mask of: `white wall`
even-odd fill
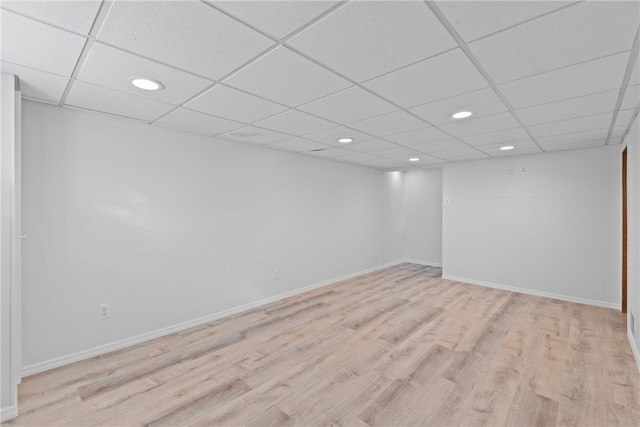
[[[640,366],[640,242],[640,122],[637,116],[625,141],[627,148],[627,225],[627,255],[628,269],[627,282],[628,323],[629,335],[639,369]],[[635,338],[631,333],[631,312],[635,317]]]
[[[405,172],[404,181],[404,257],[407,260],[426,264],[440,266],[442,262],[442,169],[413,170]]]
[[[20,167],[20,95],[18,78],[13,75],[2,73],[0,90],[1,98],[0,180],[0,355],[0,422],[17,416],[17,386],[21,381],[20,370],[20,270]]]
[[[399,238],[390,221],[398,221],[398,207],[389,205],[399,189],[395,177],[372,169],[173,131],[96,114],[25,102],[23,113],[23,227],[28,239],[24,245],[23,308],[24,364],[28,373],[59,365],[130,338],[158,330],[394,261]],[[111,320],[98,320],[99,304],[111,303]],[[280,269],[280,281],[273,280],[273,269]]]
[[[570,300],[619,308],[621,295],[620,261],[621,257],[621,201],[620,146],[504,158],[447,165],[444,170],[443,198],[451,201],[443,206],[443,252],[444,276],[473,283],[519,289],[533,294],[553,296]],[[526,166],[526,174],[519,171],[522,166]],[[507,168],[513,168],[512,174],[507,173]]]

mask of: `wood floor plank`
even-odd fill
[[[497,290],[441,279],[440,268],[404,263],[304,293],[141,344],[25,378],[19,388],[19,417],[3,425],[81,426],[96,425],[139,426],[147,425],[242,426],[405,426],[506,425],[619,426],[640,425],[640,376],[626,336],[625,317],[617,311]]]

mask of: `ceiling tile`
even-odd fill
[[[211,85],[211,81],[180,71],[99,43],[94,43],[77,79],[90,83],[149,98],[174,104],[179,104],[187,100]],[[147,91],[133,86],[128,79],[132,77],[145,77],[161,82],[165,88],[157,91]]]
[[[326,157],[331,157],[331,158],[355,154],[351,151],[338,148],[331,147],[324,150],[318,151],[308,152],[307,154],[315,156]]]
[[[2,61],[1,66],[2,72],[17,75],[20,80],[20,87],[22,96],[56,103],[60,101],[68,82],[69,78],[60,76]]]
[[[78,107],[147,121],[152,121],[174,108],[172,105],[125,93],[79,81],[75,81],[70,91],[66,100],[66,105]]]
[[[372,138],[371,136],[352,129],[341,126],[336,127],[315,133],[305,135],[305,138],[317,141],[328,145],[344,147],[349,146],[336,141],[340,138],[346,137],[353,138],[355,143],[361,142]]]
[[[554,135],[557,135],[604,128],[610,125],[613,113],[604,113],[604,114],[582,117],[571,119],[558,121],[531,126],[529,126],[529,129],[536,138]]]
[[[365,86],[388,99],[404,107],[410,107],[431,102],[487,87],[488,83],[459,48],[376,79],[366,83]]]
[[[191,101],[183,105],[187,108],[236,121],[247,123],[251,123],[271,116],[286,110],[288,108],[277,104],[232,88],[221,85],[217,85]]]
[[[443,151],[438,152],[436,155],[439,158],[450,161],[459,161],[468,160],[483,159],[491,157],[483,153],[472,148],[462,148],[464,149],[459,149]]]
[[[632,70],[632,74],[629,83],[629,85],[636,85],[640,84],[640,55],[638,55],[633,69]]]
[[[343,74],[359,82],[366,80],[436,54],[456,46],[453,39],[424,3],[420,2],[384,2],[357,1],[351,2],[340,8],[291,39],[289,44]]]
[[[152,124],[210,135],[220,134],[240,128],[246,125],[241,123],[228,120],[202,113],[182,108],[178,109],[161,118]]]
[[[101,4],[101,0],[49,1],[12,1],[2,0],[2,8],[11,10],[23,15],[43,21],[70,31],[88,35]]]
[[[291,135],[289,135],[265,129],[252,126],[247,126],[218,135],[217,138],[232,141],[262,145],[284,140],[287,139],[291,139]]]
[[[439,141],[436,142],[412,145],[411,148],[420,151],[424,153],[434,153],[439,151],[443,151],[464,148],[468,148],[468,145],[456,139],[451,139],[447,140]]]
[[[627,65],[629,53],[622,53],[576,65],[503,84],[498,87],[513,106],[517,109],[595,93],[619,88]]]
[[[7,11],[1,11],[1,50],[0,57],[5,61],[67,77],[71,76],[86,41],[85,38],[32,20]]]
[[[282,113],[254,123],[255,126],[266,128],[293,135],[299,136],[331,128],[337,126],[333,123],[296,110],[289,110]]]
[[[514,146],[515,148],[511,150],[501,150],[500,147],[507,145],[507,144],[501,143],[486,145],[478,147],[480,150],[494,157],[501,157],[515,155],[538,153],[543,151],[530,139],[519,141],[513,141],[508,144]]]
[[[350,127],[369,133],[373,135],[382,136],[423,128],[428,125],[423,121],[403,111],[397,111],[392,113],[379,116],[349,124]]]
[[[229,78],[225,80],[225,84],[232,86],[293,107],[303,104],[352,86],[350,82],[344,79],[284,47],[279,47]],[[237,4],[244,2],[227,2]]]
[[[604,128],[597,130],[592,130],[572,133],[536,138],[538,142],[545,150],[550,146],[571,144],[597,140],[601,142],[603,146],[608,134],[608,128]]]
[[[373,154],[380,157],[391,158],[397,160],[408,161],[408,157],[419,157],[422,153],[416,150],[406,147],[399,147],[397,146],[393,148],[375,151]]]
[[[640,102],[640,85],[635,85],[631,86],[628,86],[625,92],[624,98],[620,108],[621,110],[632,109],[636,108]]]
[[[313,102],[300,107],[298,109],[341,123],[349,123],[391,112],[397,110],[397,108],[362,89],[358,87],[353,87]]]
[[[610,2],[588,1],[564,9],[470,44],[469,47],[479,61],[497,83],[501,83],[593,59],[606,55],[631,49],[640,19],[639,2],[618,1]],[[523,60],[522,52],[526,52],[526,60]]]
[[[356,163],[363,162],[378,162],[382,159],[379,157],[371,154],[365,153],[360,153],[344,156],[339,157],[337,160]]]
[[[307,152],[315,150],[322,150],[330,148],[323,144],[313,141],[298,137],[295,138],[289,139],[282,141],[277,142],[266,145],[266,147],[283,149],[288,151],[301,152]]]
[[[370,152],[378,150],[397,148],[399,146],[396,144],[379,139],[370,139],[363,142],[359,142],[348,144],[346,144],[343,146],[349,150],[363,152]]]
[[[603,146],[604,146],[604,140],[597,139],[599,140],[579,141],[570,143],[545,145],[542,147],[547,151],[558,151],[589,148]]]
[[[338,1],[305,1],[301,2],[293,1],[256,1],[244,0],[242,1],[216,1],[215,5],[227,11],[236,17],[257,28],[278,38],[282,38],[303,26],[335,5]]]
[[[542,123],[591,115],[613,111],[618,97],[619,89],[612,90],[574,98],[522,109],[516,111],[519,117],[528,125],[533,125]]]
[[[510,112],[505,112],[477,118],[462,119],[446,124],[439,126],[442,130],[451,134],[457,137],[479,134],[520,127],[520,125]]]
[[[529,134],[522,128],[516,128],[505,130],[462,137],[461,139],[471,145],[476,146],[509,142],[527,139],[530,139]]]
[[[626,129],[630,122],[633,117],[633,115],[635,111],[634,109],[628,109],[626,110],[622,110],[618,112],[618,115],[616,119],[615,127],[614,129],[618,128],[622,128]]]
[[[438,1],[437,4],[442,12],[466,42],[473,40],[536,17],[571,3],[562,1],[445,1]]]
[[[404,145],[414,145],[451,139],[451,136],[432,127],[386,136],[385,138],[393,142]]]
[[[162,62],[214,79],[219,79],[273,45],[273,41],[202,2],[188,1],[115,1],[112,5],[108,15],[98,35],[98,39]]]
[[[410,111],[423,118],[432,124],[436,125],[453,122],[452,114],[461,111],[472,111],[474,118],[481,117],[509,110],[491,88],[486,88],[434,102],[411,108]]]

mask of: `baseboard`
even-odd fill
[[[456,277],[457,276],[442,275],[444,279],[461,282],[487,287],[526,294],[536,296],[544,297],[563,301],[595,306],[619,310],[621,309],[620,304],[587,299],[540,291],[530,289],[514,287],[510,286],[481,281],[472,279]]]
[[[89,358],[134,345],[197,326],[252,309],[305,292],[386,268],[402,263],[403,259],[335,278],[280,294],[192,320],[135,336],[100,346],[23,367],[21,376],[25,377]]]
[[[634,356],[635,361],[639,371],[640,371],[640,351],[638,348],[634,338],[631,332],[631,330],[629,326],[627,329],[628,334],[628,338],[632,352]]]
[[[14,404],[14,405],[6,407],[0,408],[0,422],[5,422],[17,417],[18,413],[18,409],[17,404]]]
[[[440,262],[424,261],[420,260],[408,259],[403,259],[402,262],[416,264],[421,265],[438,267],[442,267],[442,263]]]

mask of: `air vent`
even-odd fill
[[[326,150],[326,148],[322,148],[318,149],[310,150],[310,152],[318,152]]]

